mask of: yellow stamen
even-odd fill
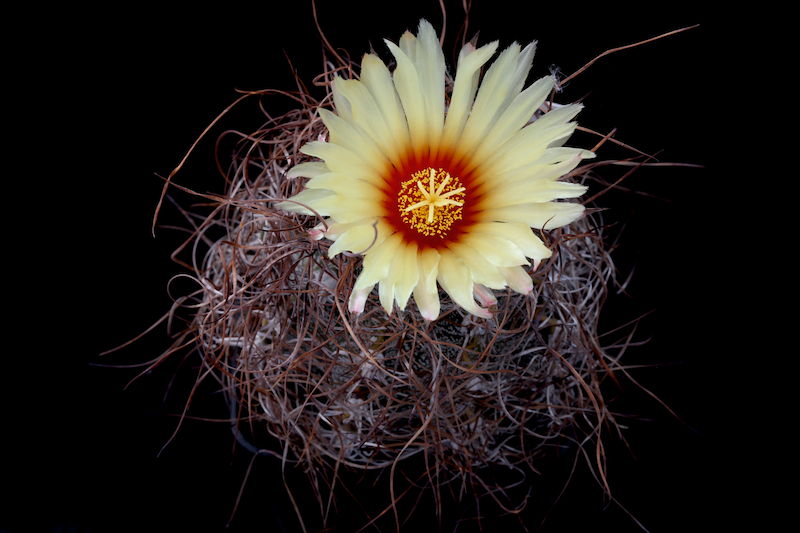
[[[464,202],[466,187],[461,187],[458,178],[451,177],[449,173],[441,169],[428,168],[412,174],[412,179],[402,183],[400,192],[398,196],[398,207],[403,221],[420,233],[427,236],[438,235],[444,238],[454,221],[461,219],[461,213]],[[437,185],[436,180],[437,176],[442,180]],[[427,190],[424,182],[428,181]]]

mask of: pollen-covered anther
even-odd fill
[[[398,195],[398,208],[403,222],[423,235],[445,237],[454,222],[462,218],[462,211],[465,199],[465,187],[462,187],[457,177],[453,177],[442,168],[436,169],[430,167],[413,174],[410,180],[402,182],[400,191]]]

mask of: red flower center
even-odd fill
[[[465,229],[474,223],[471,215],[475,212],[469,193],[473,179],[470,173],[463,174],[463,164],[453,165],[449,157],[438,157],[433,160],[405,166],[402,171],[390,166],[387,182],[386,219],[397,231],[402,232],[405,242],[414,242],[421,248],[429,248],[440,249],[453,242],[458,242]]]

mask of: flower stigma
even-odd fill
[[[410,180],[402,182],[398,198],[398,208],[403,222],[421,234],[427,237],[438,235],[442,238],[446,237],[450,228],[455,221],[461,220],[466,188],[462,187],[457,177],[453,177],[442,168],[436,169],[430,167],[413,173]]]

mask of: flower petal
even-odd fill
[[[341,196],[369,199],[375,202],[379,202],[385,199],[385,193],[369,182],[348,174],[334,172],[330,172],[313,178],[306,183],[306,189],[325,189],[336,193]]]
[[[533,285],[531,277],[526,270],[519,266],[513,267],[500,267],[499,270],[504,276],[509,287],[513,290],[521,294],[527,294],[531,292],[533,288]]]
[[[383,177],[376,170],[360,159],[357,154],[341,146],[332,143],[324,142],[314,141],[303,146],[300,150],[304,154],[322,159],[331,172],[338,172],[347,174],[367,181],[378,187],[384,187],[386,182]]]
[[[545,228],[550,229],[557,228],[568,224],[581,217],[584,211],[584,206],[576,203],[558,202],[543,202],[545,203],[522,204],[498,208],[488,209],[480,213],[480,221],[485,222],[495,221],[502,222],[521,222],[532,228],[541,229]]]
[[[411,31],[406,31],[401,37],[399,41],[399,47],[408,58],[413,62],[415,62],[417,37],[410,32]]]
[[[509,86],[512,95],[516,95],[520,93],[528,76],[537,47],[537,42],[533,41],[527,45],[524,49],[522,49],[517,59],[517,65]]]
[[[392,259],[402,239],[400,234],[395,233],[388,237],[380,244],[371,248],[369,252],[365,255],[363,263],[363,269],[354,286],[354,290],[361,290],[386,278],[392,263]]]
[[[341,234],[330,247],[328,251],[329,258],[333,258],[340,253],[344,251],[348,251],[356,254],[364,254],[383,243],[392,230],[390,226],[381,219],[373,218],[360,220]],[[342,223],[335,226],[331,226],[331,230],[336,230],[338,226],[342,226]]]
[[[390,146],[383,148],[393,162],[393,164],[397,164],[396,159],[400,159],[401,164],[406,162],[401,159],[406,155],[402,150],[398,150],[398,147],[410,146],[410,137],[404,112],[390,73],[385,64],[376,56],[372,54],[366,54],[362,60],[361,81],[368,89],[372,95],[382,114],[393,140]],[[395,154],[392,150],[398,151],[396,156]]]
[[[331,83],[331,89],[333,97],[334,107],[338,116],[347,121],[352,123],[353,119],[352,106],[350,102],[340,91],[340,84],[335,83],[336,77],[334,79],[334,83]]]
[[[286,178],[292,178],[301,177],[312,178],[316,176],[330,171],[324,162],[315,162],[307,162],[301,163],[291,168],[286,174]]]
[[[322,189],[306,189],[286,201],[278,202],[277,207],[285,211],[308,215],[314,215],[314,212],[304,206],[308,206],[322,215],[328,216],[331,213],[321,211],[314,205],[319,201],[334,195],[334,192]]]
[[[307,189],[292,199],[297,199],[306,192],[324,192],[332,195],[315,199],[307,204],[321,214],[334,217],[338,221],[342,223],[349,223],[372,217],[384,216],[384,209],[377,205],[374,199],[370,198],[361,198],[344,196],[333,194],[329,191],[325,189]]]
[[[481,162],[497,150],[523,128],[527,124],[535,110],[539,107],[551,91],[555,81],[554,76],[548,76],[538,80],[515,98],[505,110],[471,156],[471,163],[465,167],[465,172],[470,172]]]
[[[529,264],[521,250],[512,242],[505,238],[490,235],[483,233],[467,232],[462,239],[462,242],[476,250],[490,263],[496,266],[502,266],[506,267]]]
[[[549,111],[537,119],[526,128],[531,128],[533,132],[537,132],[541,133],[550,128],[561,126],[566,124],[576,116],[583,108],[583,104],[577,103],[562,106]]]
[[[497,305],[497,300],[492,291],[488,288],[484,286],[479,283],[474,283],[473,288],[473,293],[475,297],[480,303],[485,308],[491,307]]]
[[[454,162],[457,163],[468,154],[472,153],[494,124],[505,106],[509,97],[510,81],[515,71],[520,48],[518,43],[514,43],[502,52],[492,64],[484,77],[460,139],[454,153]]]
[[[594,158],[595,154],[590,151],[567,148],[548,148],[536,160],[528,164],[511,169],[499,174],[488,172],[482,176],[485,181],[474,187],[473,194],[485,198],[506,187],[514,186],[519,183],[529,183],[535,180],[548,179],[554,180],[573,170],[582,159]]]
[[[397,262],[391,262],[388,275],[378,285],[379,300],[383,308],[390,317],[393,311],[395,289],[395,285],[392,278],[398,273]]]
[[[394,84],[401,101],[407,120],[413,153],[418,160],[428,155],[428,146],[429,138],[427,124],[425,101],[419,75],[413,62],[404,51],[390,41],[384,40],[394,56],[397,64],[393,74]]]
[[[391,131],[388,126],[381,109],[378,105],[368,87],[358,80],[346,80],[337,76],[334,81],[340,94],[349,101],[352,115],[352,122],[362,128],[377,144],[394,165],[400,164],[400,157]]]
[[[547,113],[542,117],[520,130],[509,140],[478,164],[475,174],[481,177],[481,181],[490,179],[499,174],[534,163],[545,154],[547,147],[560,146],[572,135],[577,125],[569,122],[583,107],[579,103],[561,107]],[[577,149],[570,149],[573,155],[584,151]],[[593,157],[593,154],[584,156],[584,158]],[[585,151],[587,155],[592,152]]]
[[[352,290],[348,303],[348,308],[351,313],[363,313],[368,296],[374,287],[374,283],[359,290]]]
[[[470,232],[485,234],[494,237],[504,238],[515,244],[522,252],[527,257],[534,260],[534,268],[538,267],[540,261],[551,256],[552,252],[539,238],[535,236],[528,225],[520,223],[504,223],[492,222],[490,223],[478,223],[469,228]]]
[[[404,310],[411,295],[420,278],[420,274],[417,263],[418,247],[417,243],[409,243],[398,248],[399,253],[396,262],[399,267],[400,272],[395,281],[395,297],[399,309]]]
[[[428,21],[422,20],[419,25],[414,62],[419,78],[425,103],[425,112],[427,123],[429,148],[431,157],[435,157],[438,153],[443,130],[445,105],[445,59],[439,40],[432,26]]]
[[[444,290],[449,294],[453,301],[469,313],[485,318],[491,318],[492,314],[484,309],[480,308],[476,303],[473,296],[473,283],[469,269],[464,262],[449,250],[445,250],[441,254],[437,279]]]
[[[478,89],[480,69],[491,57],[495,52],[499,43],[495,41],[476,49],[469,43],[463,47],[459,56],[453,91],[450,99],[450,103],[445,121],[442,143],[445,146],[455,146],[460,138],[469,115],[475,95]]]
[[[345,120],[324,108],[320,108],[318,112],[329,132],[329,142],[343,147],[360,156],[366,164],[379,173],[383,173],[391,163],[388,157],[374,139],[358,125]]]
[[[485,209],[525,203],[532,203],[547,202],[557,199],[575,198],[581,196],[589,187],[569,182],[556,181],[548,179],[537,179],[533,178],[528,182],[518,182],[509,187],[494,191],[490,194],[485,195],[478,204],[481,209]]]
[[[397,299],[398,307],[403,310],[411,293],[419,278],[419,271],[417,267],[417,245],[413,243],[402,243],[397,249],[387,275],[379,284],[379,299],[387,314],[392,315],[394,300]]]
[[[504,277],[498,270],[496,266],[487,261],[480,253],[470,246],[462,243],[453,243],[448,248],[467,265],[470,270],[472,280],[476,283],[498,290],[505,288],[506,284]]]
[[[417,257],[418,281],[413,290],[414,300],[422,316],[427,320],[433,321],[438,317],[440,310],[439,292],[437,284],[438,270],[440,259],[440,255],[435,249],[427,248],[418,252]]]

